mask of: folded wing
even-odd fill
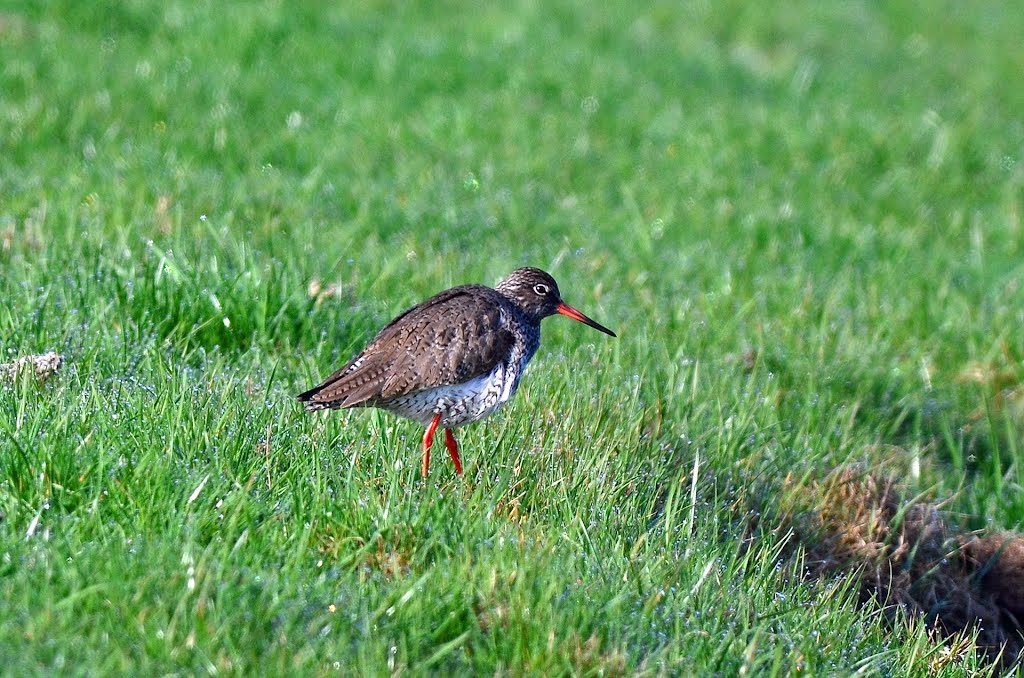
[[[308,409],[339,408],[366,406],[438,386],[458,384],[490,372],[507,356],[515,338],[504,325],[502,298],[490,288],[468,285],[447,290],[406,311],[382,329],[362,352],[316,387],[298,396]]]

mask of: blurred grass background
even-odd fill
[[[780,497],[846,463],[862,463],[903,478],[910,492],[948,499],[966,528],[1022,526],[1022,199],[1024,10],[1011,3],[892,2],[690,3],[515,3],[474,9],[455,3],[156,3],[0,3],[0,348],[7,357],[59,350],[67,365],[43,387],[28,377],[0,387],[0,656],[9,675],[375,673],[848,673],[971,674],[972,658],[931,665],[938,652],[922,622],[891,633],[870,610],[857,610],[847,582],[796,582],[779,566],[785,536],[774,532]],[[545,341],[515,401],[500,415],[463,432],[465,480],[438,462],[428,482],[418,481],[418,427],[375,412],[306,415],[291,398],[339,365],[395,313],[453,283],[494,282],[518,265],[542,266],[556,276],[566,299],[620,334],[614,341],[568,322],[545,322]]]

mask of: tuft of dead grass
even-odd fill
[[[50,352],[40,355],[25,355],[7,363],[0,364],[0,380],[16,380],[23,372],[31,371],[40,382],[44,382],[60,369],[63,363],[63,357],[55,352]]]
[[[811,575],[824,578],[852,573],[859,578],[860,604],[878,603],[890,623],[906,617],[922,617],[944,638],[954,640],[975,634],[978,651],[1006,667],[1020,660],[1024,644],[1024,536],[1006,533],[979,535],[959,531],[947,519],[940,504],[919,497],[906,499],[893,479],[855,468],[842,468],[814,485],[815,495],[821,499],[816,508],[793,520],[795,531],[805,551],[804,565]]]
[[[361,578],[380,576],[389,581],[406,577],[411,574],[415,541],[415,535],[409,527],[396,528],[390,532],[390,539],[379,533],[367,540],[362,537],[344,534],[329,523],[314,532],[314,545],[323,555],[331,560],[353,567],[359,572]]]
[[[961,539],[961,553],[969,567],[976,574],[980,589],[1016,620],[1018,630],[1024,622],[1024,536],[1002,532],[996,532],[983,537],[973,536]]]
[[[307,296],[314,301],[314,305],[318,307],[324,302],[333,299],[335,300],[343,298],[343,289],[340,284],[333,282],[325,284],[318,278],[314,278],[309,281],[307,288]]]
[[[168,235],[172,233],[174,224],[172,220],[170,211],[173,204],[171,197],[167,195],[162,195],[158,197],[154,210],[154,218],[157,231],[163,235]]]
[[[585,640],[575,631],[570,636],[568,644],[569,655],[576,672],[580,675],[613,676],[627,676],[627,663],[625,654],[621,651],[616,649],[606,649],[598,636],[593,634]]]
[[[1001,351],[996,358],[988,361],[973,361],[964,366],[956,376],[958,382],[968,384],[974,384],[986,394],[988,404],[993,410],[1004,412],[1017,421],[1024,420],[1024,378],[1021,361],[1013,355],[1006,343],[1002,342]],[[969,421],[976,422],[986,417],[986,407],[980,407],[969,414]]]

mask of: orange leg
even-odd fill
[[[432,419],[425,432],[423,438],[422,476],[426,478],[428,474],[430,462],[430,451],[433,441],[435,432],[439,424],[442,415],[438,412]]]
[[[445,443],[449,453],[454,463],[458,475],[462,475],[462,468],[459,454],[458,445],[453,434],[451,429],[445,428]]]

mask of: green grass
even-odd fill
[[[861,461],[903,478],[909,491],[948,499],[966,528],[1024,526],[1024,460],[1019,385],[1023,381],[1024,165],[1022,10],[1012,3],[789,3],[769,10],[752,3],[516,3],[469,11],[461,4],[370,3],[342,9],[269,1],[220,4],[118,3],[2,3],[0,37],[0,361],[56,349],[66,367],[42,387],[29,377],[0,387],[0,672],[4,675],[327,675],[352,673],[842,675],[926,675],[941,652],[921,622],[890,630],[873,609],[857,609],[849,581],[803,582],[783,566],[786,535],[775,532],[785,477],[816,480],[842,464]],[[398,311],[453,283],[490,282],[527,263],[552,271],[566,299],[620,334],[615,341],[565,319],[546,321],[544,342],[514,401],[496,417],[461,431],[466,476],[457,479],[440,446],[428,481],[418,479],[419,427],[372,411],[308,415],[292,398],[342,363]],[[938,675],[970,675],[978,661],[945,662]],[[306,293],[313,278],[340,290],[318,302]]]

